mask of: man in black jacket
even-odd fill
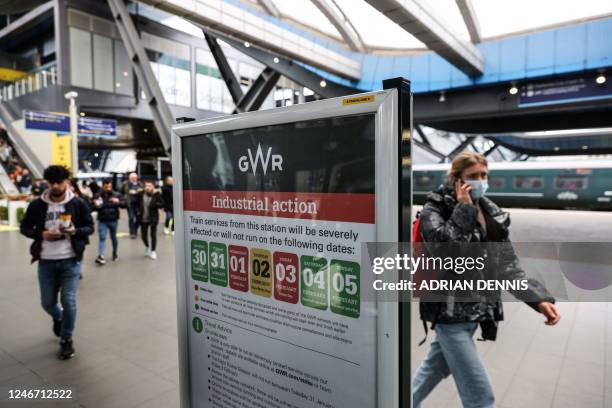
[[[42,308],[53,317],[53,331],[56,336],[61,338],[59,358],[63,360],[75,356],[72,338],[75,325],[77,308],[76,295],[84,250],[89,241],[88,237],[95,230],[89,207],[84,201],[73,194],[68,187],[69,181],[69,171],[61,166],[50,166],[45,170],[44,175],[49,187],[40,198],[32,201],[27,209],[20,228],[23,235],[34,240],[31,246],[32,262],[39,261],[38,272]],[[60,294],[61,308],[57,303],[58,292]]]
[[[159,220],[159,210],[164,207],[164,202],[159,191],[155,189],[153,181],[147,180],[144,184],[144,191],[140,192],[137,197],[137,211],[138,221],[141,227],[142,240],[146,247],[145,256],[153,260],[157,259],[156,251],[157,233],[157,228]],[[149,240],[149,231],[150,233],[150,243]]]
[[[126,201],[118,192],[113,191],[112,186],[112,179],[104,179],[102,186],[102,190],[94,196],[93,201],[94,209],[98,212],[99,254],[95,261],[99,265],[104,265],[106,262],[104,257],[107,232],[110,234],[113,250],[112,259],[114,262],[118,256],[118,246],[117,233],[118,221],[120,217],[120,208],[127,208]]]

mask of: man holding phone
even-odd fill
[[[64,166],[51,165],[45,170],[44,177],[49,187],[39,198],[31,202],[26,212],[20,228],[22,234],[34,240],[30,249],[33,262],[38,261],[38,275],[42,307],[53,319],[53,333],[61,339],[59,356],[61,360],[72,358],[75,354],[72,338],[75,325],[77,308],[76,303],[76,295],[81,269],[81,263],[85,247],[89,242],[88,236],[94,232],[94,225],[89,207],[84,200],[74,195],[68,187],[70,173]],[[61,308],[57,301],[59,293]]]
[[[101,192],[95,195],[93,201],[93,206],[98,212],[99,254],[95,261],[99,265],[105,265],[105,248],[107,233],[110,235],[112,246],[112,260],[115,261],[118,256],[118,246],[117,233],[118,221],[120,217],[120,208],[127,208],[125,199],[118,193],[112,190],[112,179],[103,179],[102,188]]]

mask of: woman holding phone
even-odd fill
[[[556,325],[560,316],[553,299],[538,281],[526,278],[525,273],[520,267],[509,240],[509,214],[503,211],[485,195],[488,188],[488,162],[482,154],[471,152],[462,152],[452,162],[446,183],[429,194],[420,216],[420,233],[425,248],[440,247],[439,243],[469,243],[472,250],[482,250],[482,243],[497,243],[488,247],[495,253],[489,253],[482,276],[500,279],[527,281],[527,290],[511,291],[514,296],[525,302],[536,311],[545,315],[547,325]],[[497,331],[497,322],[504,319],[501,299],[495,296],[458,298],[456,293],[448,291],[443,298],[421,298],[420,314],[426,328],[428,322],[436,333],[428,354],[413,377],[413,408],[419,408],[422,402],[444,377],[452,375],[464,407],[495,407],[495,397],[486,371],[477,351],[473,335],[480,324],[483,340],[495,340]]]

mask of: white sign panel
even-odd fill
[[[174,198],[177,205],[177,243],[182,405],[194,407],[397,407],[397,308],[378,301],[372,287],[373,276],[361,272],[362,242],[397,241],[397,149],[396,90],[356,97],[334,99],[297,106],[180,125],[174,128],[173,161],[177,185]]]

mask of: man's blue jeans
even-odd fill
[[[81,262],[77,261],[73,258],[61,260],[40,260],[38,266],[38,276],[41,295],[41,304],[44,310],[55,319],[63,321],[60,334],[61,338],[71,338],[73,334],[74,330],[77,312],[76,295],[81,271]],[[58,304],[58,292],[60,295],[61,308]]]
[[[468,323],[446,324],[437,324],[435,328],[436,336],[426,357],[417,371],[412,382],[413,392],[413,408],[420,408],[421,403],[442,379],[452,374],[464,408],[487,408],[494,407],[495,400],[492,388],[487,374],[477,352],[473,336],[479,323],[473,322]]]
[[[133,236],[137,235],[138,226],[139,226],[137,214],[137,208],[134,206],[129,205],[127,209],[128,211],[129,231],[131,236]]]
[[[117,229],[118,221],[99,221],[98,231],[99,235],[99,250],[98,254],[103,257],[105,253],[105,246],[106,242],[107,232],[110,234],[113,250],[113,254],[117,253],[118,244],[117,237]]]

